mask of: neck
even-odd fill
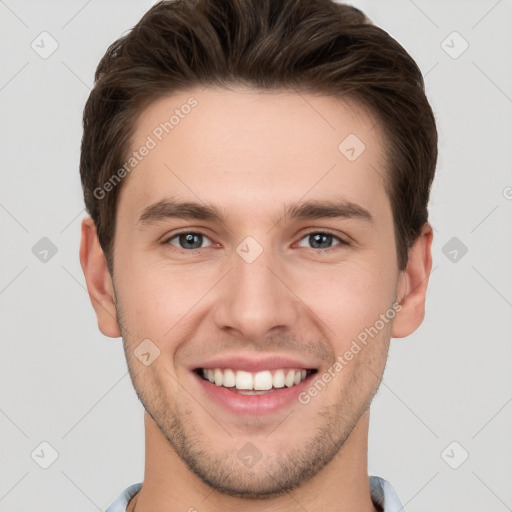
[[[145,412],[146,455],[144,480],[142,488],[130,502],[126,512],[147,512],[153,510],[164,512],[188,511],[215,512],[221,510],[225,512],[234,512],[242,509],[248,512],[289,512],[304,509],[310,512],[330,511],[345,512],[356,510],[363,512],[375,512],[375,508],[371,500],[367,469],[367,452],[369,417],[369,410],[367,410],[332,461],[300,487],[275,498],[258,500],[233,497],[212,489],[200,480],[177,455],[150,416]]]

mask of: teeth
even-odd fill
[[[294,370],[290,370],[286,375],[285,380],[285,385],[288,387],[290,387],[294,385],[294,380],[295,374]]]
[[[272,388],[273,384],[273,380],[272,375],[270,371],[263,371],[255,374],[253,380],[253,390],[268,390]]]
[[[236,376],[236,387],[237,389],[246,390],[250,390],[254,389],[253,384],[253,378],[251,373],[243,371],[237,371]]]
[[[222,384],[226,387],[235,387],[236,381],[236,376],[232,369],[228,369],[224,371],[223,380]]]
[[[288,370],[280,369],[273,371],[266,370],[255,373],[239,370],[215,368],[216,369],[202,369],[202,374],[205,379],[216,385],[231,388],[235,388],[242,391],[264,391],[276,388],[291,387],[300,383],[307,377],[307,370],[303,369],[292,369]]]
[[[275,373],[273,377],[273,386],[276,388],[283,388],[285,384],[284,370],[278,369]]]

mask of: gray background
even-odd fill
[[[107,339],[98,331],[78,259],[80,221],[84,214],[78,170],[82,109],[92,84],[93,70],[109,44],[133,26],[153,1],[46,1],[0,0],[0,101],[1,115],[0,230],[2,246],[0,253],[0,430],[0,511],[103,511],[125,487],[143,478],[143,410],[130,384],[120,340]],[[508,0],[455,1],[383,0],[353,2],[408,49],[425,73],[427,90],[437,118],[440,132],[440,159],[429,212],[435,230],[433,271],[428,292],[426,321],[414,335],[393,342],[384,379],[373,406],[369,448],[369,472],[389,479],[409,512],[437,510],[464,512],[512,510],[512,350],[511,346],[512,308],[512,172],[512,2]],[[49,443],[59,456],[52,464],[52,449],[41,442]],[[51,50],[55,40],[59,47],[49,56],[40,54]],[[47,237],[58,251],[53,253],[43,237]]]

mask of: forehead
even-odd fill
[[[384,146],[379,126],[371,115],[356,103],[319,95],[286,91],[265,91],[250,89],[192,88],[154,101],[139,116],[132,139],[130,155],[137,160],[123,185],[118,210],[122,208],[127,215],[136,214],[149,204],[170,196],[219,204],[225,211],[255,208],[262,213],[271,210],[274,217],[281,204],[289,200],[345,198],[357,201],[367,209],[386,208],[388,202],[384,186],[385,169]]]

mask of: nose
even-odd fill
[[[294,293],[282,264],[278,265],[274,257],[269,249],[264,249],[255,261],[249,262],[234,250],[232,258],[232,268],[226,277],[222,287],[218,291],[217,303],[215,313],[215,322],[218,328],[249,340],[259,340],[280,330],[285,332],[297,323],[299,316],[300,301]]]

